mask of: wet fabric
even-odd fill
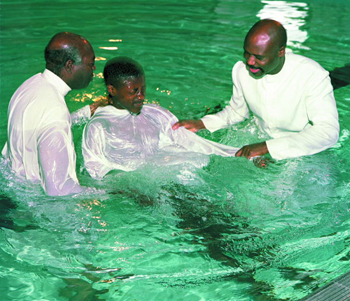
[[[338,113],[328,72],[314,61],[305,57],[288,52],[285,57],[285,62],[281,71],[277,74],[265,76],[259,79],[254,79],[249,73],[246,66],[243,62],[237,62],[232,70],[233,92],[229,105],[222,111],[214,115],[208,115],[202,118],[206,128],[212,132],[217,130],[242,121],[252,112],[256,118],[258,124],[272,139],[266,142],[270,155],[276,159],[282,159],[314,154],[329,148],[337,142],[339,133]]]
[[[37,74],[25,81],[17,90],[11,99],[8,111],[8,138],[2,153],[12,170],[19,176],[30,181],[41,183],[46,193],[50,195],[66,195],[79,192],[83,190],[79,184],[76,174],[76,156],[73,143],[71,129],[71,117],[65,102],[64,97],[71,89],[63,80],[47,69],[42,73]]]
[[[87,124],[84,130],[82,147],[85,165],[87,170],[93,178],[101,178],[110,171],[115,169],[117,170],[130,171],[140,168],[145,164],[167,165],[176,164],[191,164],[197,167],[202,167],[208,163],[209,159],[208,155],[213,154],[224,156],[234,156],[238,149],[207,140],[183,128],[176,130],[172,130],[172,125],[179,120],[169,111],[161,107],[154,105],[144,105],[140,114],[136,115],[126,110],[117,109],[113,106],[100,107],[96,110],[95,114]]]

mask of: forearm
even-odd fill
[[[206,115],[201,119],[204,124],[205,128],[212,132],[229,126],[240,122],[249,117],[249,111],[244,100],[242,99],[235,99],[232,97],[229,104],[221,111],[215,114],[211,115]],[[241,104],[237,105],[237,103],[238,102]]]
[[[275,159],[279,160],[284,159],[315,154],[325,150],[329,148],[334,145],[337,141],[339,136],[339,125],[336,121],[332,124],[323,125],[315,126],[309,126],[304,130],[298,133],[293,133],[285,137],[268,140],[266,143],[269,150],[270,155]]]
[[[230,146],[225,145],[211,141],[197,135],[197,134],[187,131],[184,129],[179,129],[176,133],[175,139],[177,144],[182,146],[188,151],[190,151],[209,155],[214,154],[227,157],[230,156],[234,156],[238,150],[238,148]]]

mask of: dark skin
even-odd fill
[[[262,20],[254,25],[248,33],[244,42],[244,57],[248,72],[253,77],[257,79],[267,74],[273,75],[279,73],[283,66],[285,58],[285,36],[282,26],[278,22],[271,20]],[[262,142],[243,146],[236,154],[237,157],[245,157],[249,159],[253,157],[267,155],[269,152],[266,142]],[[204,124],[201,120],[181,120],[173,125],[173,129],[175,130],[182,126],[193,132],[206,128]]]
[[[114,85],[107,85],[107,89],[110,96],[110,104],[119,109],[126,110],[132,113],[136,114],[140,113],[145,99],[146,86],[145,79],[144,75],[139,77],[131,77],[120,82]]]
[[[79,63],[75,62],[71,59],[67,60],[62,68],[56,74],[72,89],[81,89],[87,87],[93,78],[93,73],[96,68],[95,63],[95,56],[94,51],[90,43],[83,37],[74,33],[66,32],[62,32],[55,35],[48,44],[48,50],[61,50],[73,47],[74,48],[78,49],[81,60]],[[93,114],[97,108],[103,102],[96,102],[90,105],[91,114]],[[51,62],[46,61],[46,68],[49,70],[54,71],[54,67]]]

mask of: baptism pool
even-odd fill
[[[264,301],[299,300],[348,271],[350,266],[350,85],[335,90],[341,127],[339,141],[334,147],[314,156],[278,161],[261,170],[244,158],[227,158],[212,156],[208,165],[201,170],[182,164],[164,168],[150,164],[134,172],[112,172],[102,181],[95,181],[84,171],[80,148],[83,125],[74,126],[73,131],[77,154],[77,171],[81,183],[92,188],[90,194],[72,197],[46,197],[38,186],[17,181],[1,160],[0,166],[1,214],[0,247],[0,300],[9,301],[99,301]],[[179,118],[198,118],[227,103],[231,93],[231,68],[236,61],[242,59],[242,44],[246,31],[260,18],[274,18],[284,23],[289,35],[289,49],[316,60],[328,71],[350,64],[350,4],[347,0],[265,1],[256,0],[120,1],[73,1],[59,0],[52,2],[41,0],[15,1],[1,1],[0,80],[0,146],[6,141],[6,113],[9,100],[16,88],[26,79],[44,68],[43,49],[53,34],[60,31],[72,31],[85,36],[94,47],[97,59],[94,81],[83,91],[71,91],[66,98],[69,109],[73,111],[103,95],[105,90],[101,74],[105,61],[117,55],[130,56],[144,65],[147,78],[147,103],[157,103],[170,110]],[[252,118],[243,123],[214,133],[202,132],[203,137],[237,147],[265,139]]]

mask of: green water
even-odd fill
[[[113,172],[102,182],[92,180],[83,169],[80,150],[82,126],[77,126],[73,130],[78,159],[78,176],[82,184],[102,190],[85,196],[56,198],[44,196],[40,187],[14,181],[11,173],[0,163],[1,214],[0,247],[0,299],[5,301],[64,300],[93,301],[97,300],[150,301],[169,300],[204,301],[246,301],[297,300],[349,270],[350,252],[350,165],[349,160],[350,138],[350,85],[335,91],[341,126],[340,141],[331,149],[313,156],[280,161],[264,169],[257,168],[244,158],[223,158],[213,156],[208,166],[199,170],[184,166],[175,166],[163,169],[152,166],[131,173]],[[66,98],[69,109],[74,110],[106,93],[101,74],[106,59],[119,55],[131,56],[144,66],[147,79],[147,102],[160,104],[181,118],[202,117],[206,111],[227,103],[231,95],[231,68],[236,61],[242,59],[242,42],[246,32],[260,16],[278,17],[288,25],[290,49],[316,60],[329,71],[350,63],[350,4],[346,1],[234,1],[230,0],[148,1],[13,1],[0,2],[0,77],[0,145],[4,144],[6,137],[6,110],[11,95],[23,81],[44,68],[43,50],[51,36],[58,31],[72,31],[84,35],[94,47],[97,59],[95,79],[85,91],[72,91]],[[252,119],[241,124],[212,134],[203,131],[203,137],[235,146],[239,146],[264,139]]]

